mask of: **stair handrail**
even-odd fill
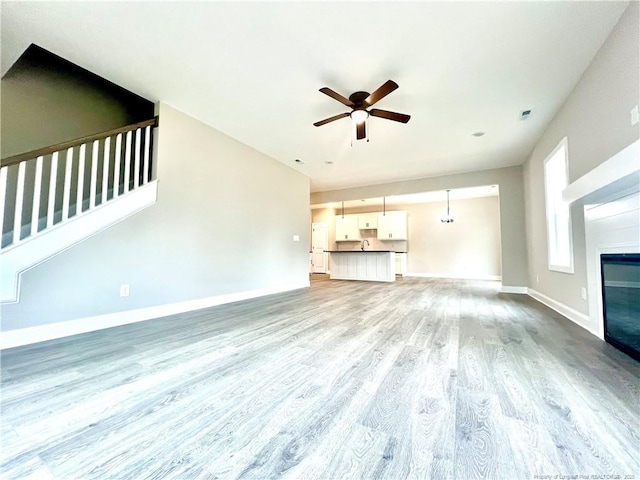
[[[152,119],[114,129],[64,142],[54,145],[11,156],[4,158],[0,160],[0,167],[6,167],[18,164],[24,161],[31,160],[41,156],[46,156],[58,151],[62,151],[72,147],[80,146],[80,145],[135,130],[149,126],[153,128],[158,127],[160,117],[156,116]]]

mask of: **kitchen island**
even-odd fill
[[[330,250],[326,252],[330,253],[330,278],[344,280],[356,280],[390,282],[396,282],[395,269],[395,251],[381,250],[365,250],[343,251]]]

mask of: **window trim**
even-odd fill
[[[573,227],[571,209],[571,205],[568,206],[569,261],[569,265],[561,265],[553,264],[551,260],[551,231],[550,227],[552,216],[550,211],[548,198],[547,163],[558,153],[560,149],[564,148],[564,165],[567,181],[569,178],[569,159],[568,138],[564,137],[544,160],[543,165],[543,172],[544,194],[546,228],[547,246],[547,261],[549,270],[563,273],[574,274]]]

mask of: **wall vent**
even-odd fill
[[[521,119],[524,120],[528,118],[531,114],[532,110],[528,109],[530,110],[523,110],[521,113]]]

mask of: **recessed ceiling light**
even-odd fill
[[[304,163],[303,161],[299,159],[295,159],[295,162],[300,164],[304,164]]]
[[[476,137],[480,137],[485,135],[485,132],[475,132],[471,134],[473,135],[472,136]]]
[[[328,165],[331,165],[335,162],[331,161],[325,161],[324,163]]]

